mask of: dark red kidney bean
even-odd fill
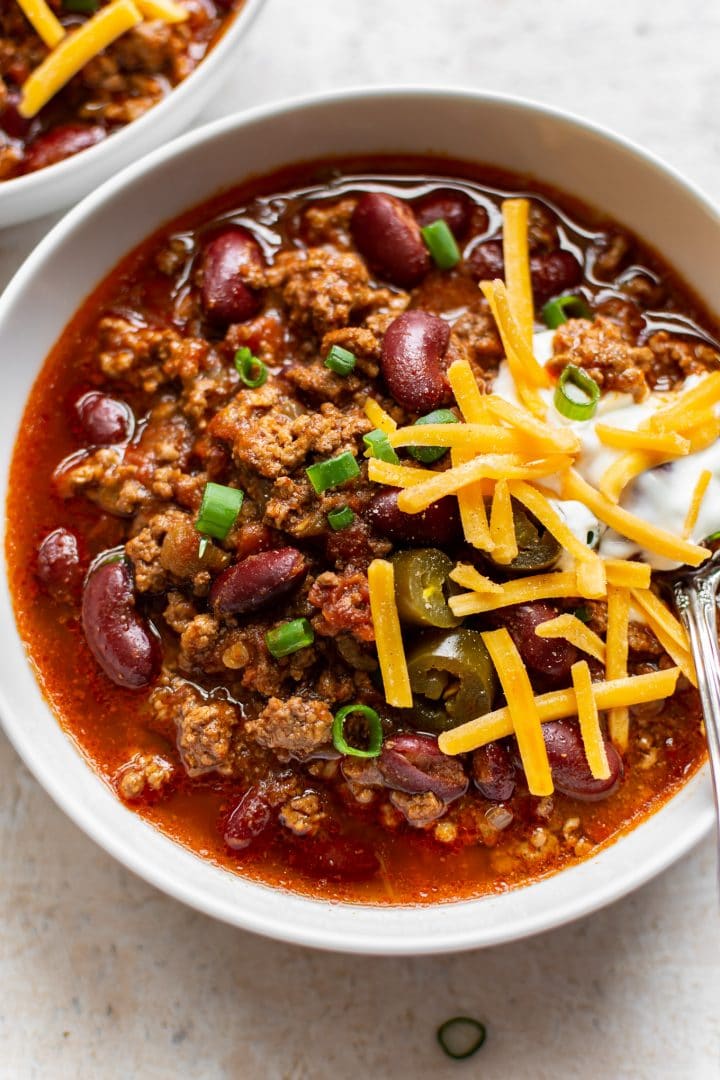
[[[502,612],[494,613],[491,619],[495,624],[506,627],[519,651],[524,663],[531,671],[544,676],[553,681],[569,681],[572,664],[577,660],[577,650],[573,645],[561,638],[541,638],[534,632],[537,626],[557,616],[558,611],[543,600],[502,609]]]
[[[260,246],[248,230],[235,226],[215,236],[205,247],[202,258],[202,274],[201,297],[203,307],[207,315],[214,321],[227,324],[243,322],[253,317],[258,311],[261,301],[260,293],[248,282],[265,266]]]
[[[489,743],[474,752],[472,760],[472,777],[475,785],[485,799],[497,802],[504,802],[511,798],[516,787],[515,765],[508,750],[501,743]]]
[[[26,138],[33,124],[33,120],[23,117],[17,109],[22,95],[17,91],[9,91],[5,107],[0,114],[0,127],[10,138],[22,140]]]
[[[79,595],[83,580],[84,573],[77,536],[72,532],[64,528],[58,528],[47,535],[40,544],[37,552],[36,567],[37,577],[50,595],[57,600],[68,601]]]
[[[91,445],[110,445],[126,441],[132,433],[134,425],[131,411],[124,403],[98,391],[91,391],[82,395],[74,404],[74,410],[83,433]]]
[[[90,570],[84,586],[82,602],[82,625],[87,643],[94,657],[107,676],[119,686],[130,689],[138,689],[148,685],[157,677],[161,664],[161,650],[159,638],[151,623],[136,610],[134,599],[134,586],[130,568],[124,559],[100,563]]]
[[[236,851],[244,850],[263,834],[270,824],[272,813],[270,804],[264,791],[259,785],[254,785],[246,791],[227,816],[223,831],[223,839],[228,847]]]
[[[450,496],[443,498],[432,504],[423,512],[416,514],[408,514],[398,509],[397,501],[399,492],[394,489],[380,491],[374,496],[366,512],[366,516],[377,533],[397,543],[418,544],[431,544],[442,547],[460,539],[462,535],[461,523],[456,499]]]
[[[534,297],[537,303],[542,303],[555,296],[576,286],[582,279],[582,266],[572,253],[563,249],[550,252],[530,255],[531,277]],[[481,280],[491,280],[504,277],[504,263],[502,241],[492,240],[479,245],[473,250],[468,261],[472,273]]]
[[[550,721],[542,725],[544,739],[556,789],[563,794],[584,801],[595,801],[606,797],[614,791],[623,775],[623,765],[620,756],[608,739],[604,740],[611,775],[605,780],[594,779],[588,766],[579,726],[567,720]]]
[[[451,189],[437,189],[415,202],[414,206],[415,216],[420,226],[424,227],[438,220],[444,220],[457,239],[463,239],[469,229],[473,215],[474,204],[470,198],[462,192]]]
[[[313,878],[324,878],[336,881],[368,879],[376,874],[379,869],[378,859],[368,844],[361,840],[341,835],[321,835],[316,837],[297,838],[291,837],[287,839],[288,849],[288,862],[295,868]]]
[[[296,585],[307,569],[307,564],[301,552],[291,546],[278,549],[259,552],[231,566],[216,579],[210,593],[210,602],[216,614],[234,614],[258,610],[286,593]]]
[[[424,413],[450,401],[451,395],[443,363],[450,336],[450,325],[440,317],[415,308],[403,313],[390,324],[384,336],[381,359],[382,372],[390,394],[396,402],[413,412]]]
[[[387,786],[411,794],[431,792],[444,801],[449,802],[462,796],[468,788],[468,781],[460,761],[441,752],[435,737],[416,733],[405,733],[390,738],[385,742],[377,764]]]
[[[105,129],[98,125],[72,124],[63,124],[37,136],[26,149],[23,165],[24,172],[31,172],[53,165],[95,145],[104,139],[106,135]]]
[[[400,287],[409,288],[417,284],[430,270],[431,263],[429,253],[420,233],[420,228],[409,205],[394,196],[376,192],[368,192],[360,197],[353,212],[350,224],[353,240],[373,271]]]

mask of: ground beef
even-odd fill
[[[662,655],[663,650],[654,634],[645,624],[630,620],[628,627],[628,646],[629,652],[653,657]],[[589,611],[589,617],[587,625],[605,640],[607,629],[607,604],[603,601],[584,600],[583,604]]]
[[[302,225],[303,239],[310,245],[328,244],[347,250],[353,247],[350,231],[350,222],[357,200],[353,197],[347,197],[335,202],[324,202],[308,207],[303,216]]]
[[[178,749],[185,771],[191,776],[196,776],[215,770],[223,775],[231,775],[235,771],[236,761],[235,743],[240,719],[238,708],[225,698],[204,695],[198,688],[180,679],[173,679],[168,686],[159,688],[150,697],[155,716],[155,722],[164,731],[174,724]]]
[[[323,701],[294,696],[284,701],[272,696],[265,708],[256,719],[249,721],[245,726],[245,732],[262,746],[274,750],[281,760],[287,760],[291,757],[305,759],[315,752],[326,747],[330,742],[333,719],[333,714]]]
[[[648,347],[631,345],[626,341],[618,325],[599,315],[592,321],[581,319],[571,319],[559,327],[555,335],[553,365],[560,370],[569,364],[574,364],[587,370],[603,391],[615,391],[632,394],[635,400],[642,400],[647,394],[649,389],[644,372],[653,364],[653,353]]]
[[[690,341],[671,336],[665,331],[658,331],[648,338],[647,345],[653,357],[647,377],[652,387],[662,389],[671,388],[682,382],[689,375],[704,373],[720,367],[720,357],[715,349],[700,341]]]
[[[318,575],[308,595],[309,602],[320,609],[320,614],[313,619],[313,626],[318,634],[331,637],[343,633],[349,633],[362,642],[374,642],[374,631],[370,609],[367,575],[361,571],[350,570],[341,574],[328,571]]]
[[[125,546],[126,554],[133,564],[136,589],[140,592],[161,592],[174,582],[189,583],[195,596],[205,595],[210,587],[213,574],[219,572],[227,566],[231,556],[212,543],[207,545],[201,558],[199,554],[200,537],[190,516],[173,508],[152,516],[147,526],[141,529]]]
[[[422,828],[434,822],[444,815],[448,806],[437,796],[431,792],[419,794],[410,794],[399,791],[391,791],[389,795],[390,801],[394,807],[402,813],[409,825],[418,828]]]
[[[134,801],[150,794],[157,794],[165,788],[173,778],[174,768],[172,764],[158,754],[137,753],[119,770],[115,778],[116,787],[122,798],[128,801]]]
[[[296,836],[312,836],[317,834],[327,815],[323,808],[321,796],[316,791],[307,791],[290,799],[281,808],[279,814],[279,822]]]

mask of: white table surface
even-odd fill
[[[482,1076],[486,1080],[581,1078],[716,1078],[720,1076],[720,951],[713,844],[709,841],[653,883],[596,916],[530,941],[459,956],[394,960],[333,956],[269,942],[213,922],[168,899],[122,869],[64,818],[28,774],[0,734],[0,1078],[29,1078],[314,1078]],[[363,83],[418,83],[464,85],[517,93],[578,112],[638,140],[673,163],[720,201],[720,83],[717,66],[720,7],[711,0],[683,4],[670,0],[349,0],[268,0],[243,49],[236,76],[206,117],[302,92]],[[471,1063],[448,1063],[433,1042],[437,1023],[460,1012],[483,1018],[489,1030],[487,1044]],[[0,283],[4,283],[51,222],[45,221],[0,233]]]

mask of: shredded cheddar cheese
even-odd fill
[[[615,559],[603,559],[608,584],[630,588],[649,588],[651,579],[651,568],[649,564],[631,560]]]
[[[371,612],[376,641],[376,646],[386,701],[395,707],[408,708],[412,706],[412,695],[395,596],[394,581],[394,569],[392,563],[376,558],[368,567],[368,581]]]
[[[662,601],[650,590],[632,589],[631,593],[633,600],[643,612],[653,632],[664,649],[694,686],[697,686],[697,677],[687,635],[683,627]]]
[[[570,670],[576,699],[578,718],[587,761],[593,778],[602,780],[610,777],[610,769],[599,719],[597,703],[593,694],[591,674],[587,662],[583,660],[574,664]]]
[[[672,405],[655,413],[648,422],[650,429],[655,431],[684,433],[691,428],[699,425],[707,411],[720,402],[720,372],[712,372],[690,389],[682,391]]]
[[[464,535],[467,542],[476,548],[490,553],[494,546],[490,533],[483,488],[483,480],[460,489],[457,494],[457,498]],[[472,459],[473,454],[456,448],[451,450],[451,460],[453,466],[461,465]]]
[[[688,439],[674,432],[657,432],[617,428],[601,423],[595,423],[595,433],[602,444],[615,449],[632,451],[638,449],[660,454],[681,456],[690,452],[690,443]]]
[[[534,320],[534,311],[528,245],[528,222],[529,204],[526,198],[504,200],[502,204],[504,273],[509,303],[522,336],[528,348],[532,349],[532,340]]]
[[[631,481],[649,469],[667,460],[667,455],[663,456],[645,451],[639,450],[626,452],[616,459],[605,471],[600,479],[599,488],[601,493],[613,503],[618,503],[622,493]]]
[[[65,29],[48,5],[45,0],[18,0],[19,5],[28,20],[38,35],[49,49],[53,49],[66,35]]]
[[[545,638],[563,638],[580,650],[604,663],[606,658],[606,645],[600,637],[573,614],[566,613],[541,623],[536,627],[535,632],[538,637]]]
[[[683,528],[682,535],[683,539],[688,539],[692,534],[697,522],[701,506],[710,482],[712,478],[712,472],[709,470],[703,470],[700,474],[693,492]]]
[[[378,429],[389,435],[397,429],[397,423],[382,407],[375,399],[368,397],[364,404],[364,410],[367,417],[377,430]]]
[[[493,560],[500,565],[508,565],[518,556],[518,547],[515,532],[513,512],[507,481],[499,480],[496,484],[492,499],[489,527],[490,535],[493,545]]]
[[[136,5],[145,19],[163,21],[170,24],[179,23],[187,20],[189,16],[189,10],[173,0],[135,0]]]
[[[76,74],[95,56],[125,32],[141,22],[142,16],[132,0],[114,0],[75,30],[65,36],[62,40],[26,80],[22,89],[22,97],[18,110],[23,117],[31,118]]]
[[[437,475],[433,471],[411,466],[397,465],[378,458],[370,458],[368,462],[368,476],[371,481],[382,483],[392,487],[407,488],[411,486],[423,484]]]
[[[502,594],[503,587],[480,573],[475,567],[468,564],[459,563],[449,574],[450,579],[461,586],[476,592]]]
[[[483,633],[482,637],[495,667],[507,701],[510,716],[529,790],[533,796],[546,796],[552,794],[554,787],[537,706],[525,665],[507,629],[503,628],[495,631]]]
[[[565,454],[578,454],[581,449],[581,442],[578,436],[569,429],[553,428],[526,410],[508,401],[496,394],[490,394],[484,399],[487,412],[492,417],[526,433],[530,440],[530,444],[554,452]]]
[[[609,585],[608,592],[606,642],[606,677],[608,681],[620,679],[627,676],[629,614],[630,610],[630,595],[627,589]],[[628,747],[629,729],[629,713],[627,705],[620,705],[610,708],[608,715],[608,722],[610,738],[618,751],[623,754]]]
[[[674,692],[680,671],[675,667],[646,674],[592,684],[592,693],[598,709],[603,710],[661,700],[670,697]],[[510,711],[507,706],[484,715],[439,735],[439,746],[442,752],[451,755],[470,752],[482,746],[513,734],[514,729]],[[549,692],[535,697],[535,704],[541,723],[567,718],[577,714],[577,703],[574,688]]]
[[[487,421],[486,396],[481,392],[469,363],[465,360],[457,360],[452,363],[447,372],[447,377],[458,405],[467,423],[482,423]]]
[[[414,445],[436,447],[442,446],[455,447],[471,450],[476,454],[492,452],[499,453],[525,453],[527,449],[527,441],[516,432],[496,426],[465,423],[452,424],[431,424],[427,423],[400,428],[388,434],[388,440],[394,448]]]
[[[543,599],[574,597],[578,595],[577,579],[575,572],[552,572],[550,573],[514,579],[502,584],[502,594],[481,594],[474,592],[465,593],[449,598],[449,605],[454,614],[460,617],[483,613],[519,603],[525,603]]]

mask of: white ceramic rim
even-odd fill
[[[9,739],[31,772],[62,810],[92,839],[130,870],[174,898],[220,920],[278,940],[327,950],[376,955],[416,955],[460,951],[513,941],[565,924],[599,909],[641,886],[688,852],[713,828],[714,816],[710,797],[683,833],[649,851],[638,838],[654,824],[656,837],[662,836],[662,822],[670,806],[709,786],[706,766],[663,807],[610,846],[623,845],[638,858],[626,858],[626,871],[593,886],[589,894],[562,900],[551,909],[528,914],[511,929],[484,924],[482,914],[503,900],[502,894],[449,904],[383,907],[334,903],[283,893],[290,900],[298,899],[328,914],[342,908],[351,916],[340,929],[318,920],[311,926],[271,912],[240,910],[202,887],[181,880],[177,867],[196,857],[143,820],[148,850],[157,836],[178,849],[174,874],[152,861],[152,853],[119,838],[109,823],[89,817],[82,799],[65,785],[50,761],[25,735],[21,718],[11,716],[4,685],[0,685],[0,719]],[[695,198],[720,227],[720,213],[706,194],[671,167],[627,139],[571,114],[512,95],[447,88],[394,86],[353,88],[278,102],[221,119],[182,136],[131,165],[90,194],[55,226],[25,261],[0,298],[0,321],[45,261],[83,219],[116,194],[120,189],[199,143],[282,113],[291,114],[319,104],[335,105],[363,98],[380,105],[389,98],[439,97],[459,101],[495,104],[560,122],[608,141],[658,171]],[[363,911],[376,911],[393,924],[406,912],[450,913],[459,906],[476,905],[478,920],[472,931],[455,932],[448,917],[442,930],[434,928],[430,939],[417,932],[381,940],[351,929],[353,915],[361,923]],[[510,892],[528,894],[559,878],[568,880],[592,859],[531,885]],[[243,878],[248,888],[278,895],[279,891]],[[207,864],[206,880],[228,872]],[[11,604],[6,576],[2,577],[3,605]],[[48,704],[48,715],[57,723]]]
[[[30,195],[49,183],[53,183],[59,180],[70,183],[76,174],[79,179],[85,168],[94,164],[110,146],[113,153],[122,154],[123,148],[145,132],[152,125],[160,124],[167,113],[181,110],[186,99],[213,77],[215,69],[221,66],[241,37],[245,33],[266,0],[246,0],[242,8],[233,16],[232,21],[217,42],[192,72],[155,106],[99,143],[46,168],[0,182],[0,203],[4,194],[8,196]]]

